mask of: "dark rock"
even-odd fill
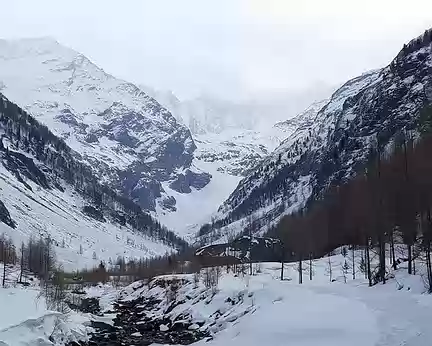
[[[0,199],[0,221],[4,223],[12,228],[15,228],[16,226],[15,222],[12,219],[9,212],[2,201]]]
[[[161,183],[156,181],[150,177],[145,177],[142,172],[146,170],[143,166],[142,169],[138,168],[134,168],[123,172],[119,172],[119,176],[121,181],[122,189],[126,195],[139,204],[143,209],[151,211],[156,211],[156,199],[162,196],[161,192],[163,191]]]
[[[170,188],[178,192],[183,193],[188,193],[192,192],[191,187],[193,187],[198,190],[202,189],[204,187],[209,183],[211,179],[211,175],[205,172],[199,173],[193,172],[189,169],[183,174],[178,174],[177,179],[170,183]]]
[[[200,260],[205,262],[207,257],[210,260],[225,258],[229,263],[235,260],[241,262],[245,262],[251,259],[255,262],[275,262],[280,260],[282,251],[280,241],[276,239],[264,237],[257,237],[253,236],[252,239],[248,236],[240,236],[231,242],[205,246],[196,250],[195,254]],[[235,253],[237,257],[229,256],[222,256],[222,254],[228,253],[228,249],[230,253]]]
[[[92,327],[99,330],[100,331],[108,333],[116,333],[117,331],[118,330],[114,327],[106,323],[97,321],[92,321],[91,324]]]
[[[209,332],[202,332],[198,330],[190,330],[189,327],[194,323],[185,321],[191,316],[182,315],[178,322],[172,321],[166,316],[155,315],[152,310],[157,308],[161,302],[151,297],[147,299],[140,297],[132,301],[121,301],[114,304],[116,316],[114,320],[114,326],[99,322],[92,322],[92,326],[95,330],[88,342],[81,342],[81,345],[150,345],[154,343],[159,344],[176,344],[187,345],[198,341],[202,339],[210,337]],[[162,324],[170,328],[166,331],[161,333],[160,328]],[[134,336],[138,331],[142,335]]]
[[[70,308],[76,311],[80,311],[86,313],[90,313],[95,315],[99,315],[101,311],[99,303],[99,300],[96,298],[86,298],[82,299],[79,305],[69,302],[68,304]]]
[[[113,221],[118,223],[123,226],[127,225],[126,224],[126,216],[122,214],[118,211],[112,211],[110,215]]]
[[[172,196],[167,196],[161,200],[160,203],[160,204],[164,209],[172,211],[176,211],[178,209],[175,207],[176,203],[176,199]]]
[[[103,215],[102,211],[99,210],[92,206],[84,206],[83,208],[83,212],[87,215],[98,221],[102,222],[106,222],[106,221]]]
[[[90,133],[86,135],[84,139],[87,143],[94,143],[98,142],[98,137],[97,135],[93,133]]]
[[[117,141],[121,144],[128,147],[133,148],[137,147],[137,146],[140,142],[137,138],[130,136],[126,128],[116,132],[111,136],[110,135],[110,139]]]
[[[27,188],[31,190],[31,188],[24,180],[21,176],[24,176],[38,185],[48,190],[50,187],[46,176],[38,166],[36,166],[32,158],[28,157],[21,153],[10,150],[4,156],[3,165],[17,177],[17,180],[24,184]]]
[[[55,118],[65,124],[69,125],[73,127],[78,126],[79,123],[78,122],[76,119],[75,115],[68,109],[63,109]]]

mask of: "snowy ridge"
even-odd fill
[[[273,128],[262,128],[258,130],[243,130],[239,129],[233,130],[227,130],[220,134],[214,133],[201,134],[195,135],[195,141],[197,148],[195,155],[197,160],[215,164],[217,171],[240,177],[244,176],[264,158],[270,154],[280,143],[286,132]]]
[[[315,118],[318,113],[329,101],[329,99],[325,99],[313,103],[307,108],[296,116],[292,118],[275,124],[274,127],[283,131],[288,135],[285,137],[290,137],[294,131],[298,131],[302,127],[308,127],[312,126],[312,122],[315,121]]]
[[[287,133],[283,130],[268,126],[253,130],[247,130],[239,128],[227,129],[220,133],[206,133],[194,135],[194,141],[197,147],[194,153],[194,158],[192,162],[192,167],[196,167],[196,171],[208,172],[212,177],[211,181],[206,186],[199,190],[193,189],[190,194],[181,194],[171,190],[168,184],[163,184],[163,189],[176,199],[176,212],[166,212],[162,208],[158,208],[154,216],[170,228],[175,229],[178,233],[192,238],[201,225],[209,220],[222,202],[228,198],[243,176],[247,175],[257,164],[271,153],[280,143]]]
[[[162,190],[161,181],[175,181],[178,177],[177,172],[189,169],[195,148],[194,142],[188,129],[177,122],[171,114],[156,101],[134,85],[109,75],[81,54],[63,46],[50,38],[9,41],[0,40],[0,72],[1,90],[8,98],[22,107],[48,126],[55,134],[64,139],[69,146],[81,155],[81,159],[92,167],[101,180],[113,185],[124,194],[131,197],[147,210],[156,210],[156,200],[161,201],[161,206],[173,210],[176,202]],[[210,180],[201,172],[192,172],[195,177]]]

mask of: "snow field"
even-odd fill
[[[408,275],[404,266],[392,273],[386,285],[379,284],[370,288],[362,273],[357,270],[356,280],[352,279],[351,271],[343,273],[344,256],[338,254],[330,258],[335,282],[330,282],[328,257],[313,261],[313,280],[309,281],[307,261],[302,264],[305,269],[302,285],[298,284],[297,263],[289,263],[285,265],[284,281],[280,280],[280,263],[271,263],[261,264],[261,272],[254,276],[236,277],[223,271],[215,295],[200,282],[198,288],[194,288],[192,275],[172,275],[156,278],[166,281],[169,288],[169,282],[175,278],[184,280],[178,291],[176,301],[180,303],[168,314],[173,321],[180,313],[192,316],[192,321],[205,324],[201,328],[210,330],[214,338],[210,341],[202,340],[196,345],[235,346],[289,345],[304,346],[322,345],[327,346],[351,345],[356,346],[388,346],[401,345],[424,346],[429,345],[432,338],[429,322],[432,304],[432,296],[424,294],[425,289],[420,275]],[[162,315],[167,307],[164,288],[150,285],[151,289],[136,282],[121,292],[122,299],[134,299],[141,295],[162,299],[157,315]],[[360,252],[356,251],[356,268],[360,262]],[[352,250],[348,250],[347,263],[351,266],[349,258]]]
[[[254,264],[255,275],[236,276],[222,267],[217,289],[205,288],[203,281],[206,269],[200,273],[200,281],[192,274],[167,275],[154,278],[148,285],[142,282],[136,282],[119,291],[109,285],[99,285],[87,289],[87,297],[99,297],[103,312],[112,309],[112,303],[118,299],[133,300],[140,297],[157,299],[159,303],[149,312],[148,317],[172,322],[162,326],[160,330],[169,330],[177,321],[187,321],[191,327],[209,331],[214,339],[198,341],[196,345],[232,346],[285,345],[308,346],[318,345],[327,346],[392,346],[397,345],[428,346],[432,337],[429,322],[432,305],[432,296],[424,294],[425,288],[420,275],[408,275],[404,264],[396,271],[392,272],[386,285],[379,284],[370,288],[362,273],[357,270],[356,280],[352,280],[350,257],[353,253],[348,249],[346,258],[339,254],[313,261],[313,280],[309,281],[309,268],[306,260],[303,264],[304,271],[303,284],[298,284],[297,263],[287,263],[284,267],[284,281],[280,280],[280,263]],[[46,310],[43,300],[36,300],[38,291],[33,285],[27,288],[11,287],[0,290],[0,307],[9,313],[0,315],[0,345],[52,345],[48,339],[55,329],[54,335],[57,341],[85,338],[88,331],[87,322],[93,316],[74,314],[63,316]],[[355,251],[356,268],[360,265],[361,251]],[[174,282],[178,285],[175,296],[168,297]],[[332,266],[334,282],[329,281],[329,259]],[[107,315],[99,321],[111,324],[112,315]],[[421,274],[422,265],[418,263],[417,268]],[[344,270],[345,259],[349,268]]]
[[[43,189],[30,181],[26,182],[32,187],[32,191],[27,189],[8,171],[0,164],[0,198],[10,213],[12,218],[17,224],[16,230],[0,222],[0,234],[4,234],[10,237],[18,249],[22,241],[26,242],[31,236],[35,239],[50,237],[54,246],[58,261],[65,271],[70,271],[85,268],[92,268],[98,265],[101,260],[108,262],[110,258],[115,261],[119,255],[128,258],[151,257],[173,251],[170,247],[153,241],[143,234],[136,232],[130,228],[107,222],[103,223],[90,218],[81,212],[82,208],[87,203],[76,192],[68,188],[63,192],[54,189],[50,190]]]
[[[72,312],[68,314],[63,314],[56,312],[47,310],[44,298],[39,296],[38,280],[28,281],[32,284],[27,287],[15,284],[19,275],[19,268],[15,268],[9,273],[6,288],[0,287],[0,346],[31,346],[38,345],[42,346],[61,345],[68,341],[86,340],[89,329],[85,326],[89,320],[88,316]],[[0,271],[3,275],[3,264],[0,262]]]

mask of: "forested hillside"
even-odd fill
[[[141,210],[140,206],[128,199],[119,195],[108,186],[101,184],[87,165],[78,160],[78,154],[73,151],[61,140],[27,113],[1,95],[0,106],[0,155],[2,162],[0,178],[3,180],[0,212],[1,216],[0,220],[9,227],[16,227],[15,232],[7,228],[5,233],[13,235],[24,234],[28,237],[50,236],[56,238],[57,244],[74,242],[73,238],[82,245],[91,239],[89,248],[99,253],[107,250],[104,246],[111,247],[114,254],[118,254],[123,245],[115,250],[115,242],[123,240],[126,246],[131,248],[129,255],[159,255],[171,248],[181,249],[187,246],[186,242]],[[151,250],[154,243],[159,250]],[[73,251],[79,251],[75,242]],[[109,255],[101,253],[102,258]],[[98,232],[96,239],[91,238]]]
[[[365,260],[370,284],[386,280],[387,271],[386,264],[386,249],[390,249],[389,256],[394,270],[398,267],[396,247],[403,243],[406,248],[409,275],[414,273],[414,260],[425,264],[429,290],[432,291],[431,245],[432,241],[432,166],[430,158],[432,150],[432,107],[427,107],[421,111],[418,127],[421,137],[415,140],[409,132],[399,132],[390,148],[386,148],[379,140],[370,153],[367,168],[353,179],[344,184],[331,186],[325,194],[310,201],[303,210],[283,218],[278,226],[269,233],[282,239],[286,250],[290,255],[294,253],[298,260],[320,256],[342,245],[350,244],[354,248],[365,248]],[[370,249],[377,249],[380,265],[374,270],[370,265]]]
[[[202,228],[200,233],[204,242],[219,240],[231,233],[237,234],[243,231],[247,224],[253,224],[254,232],[264,232],[277,223],[282,216],[302,208],[311,200],[319,198],[329,186],[343,184],[355,176],[367,163],[371,148],[379,141],[382,148],[391,146],[400,132],[406,130],[415,133],[420,111],[432,101],[432,78],[431,69],[432,29],[403,47],[401,51],[387,67],[366,73],[347,82],[334,93],[330,99],[311,119],[306,126],[302,126],[289,137],[251,173],[241,181],[234,192],[221,206],[210,224]]]

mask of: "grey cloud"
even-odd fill
[[[170,89],[182,97],[191,97],[201,93],[213,94],[224,97],[236,98],[276,89],[293,89],[306,88],[321,80],[333,85],[367,70],[386,65],[405,42],[432,25],[432,5],[422,0],[414,0],[409,3],[389,0],[355,2],[334,0],[297,2],[286,0],[130,0],[120,2],[116,0],[77,0],[70,2],[47,0],[17,0],[1,4],[0,34],[4,38],[51,36],[63,43],[84,53],[110,73],[137,83],[142,83],[161,89]]]

